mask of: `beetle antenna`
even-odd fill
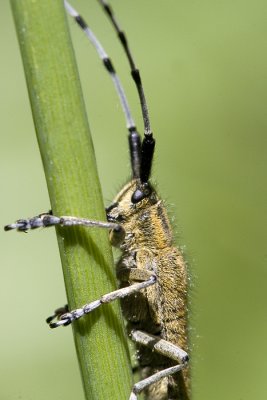
[[[98,0],[102,6],[109,18],[114,28],[118,35],[120,41],[122,45],[127,57],[131,68],[131,74],[136,85],[140,101],[141,106],[144,125],[144,140],[142,141],[141,156],[140,177],[141,183],[147,183],[151,172],[155,143],[155,139],[153,138],[153,134],[151,129],[148,109],[140,74],[138,69],[135,64],[133,57],[128,44],[127,38],[124,32],[120,27],[111,7],[105,0]]]
[[[117,93],[125,116],[127,128],[129,132],[129,142],[130,152],[132,171],[132,176],[136,179],[140,179],[141,157],[141,139],[139,134],[136,128],[134,120],[131,113],[124,89],[112,63],[111,59],[105,51],[102,45],[98,39],[85,21],[71,5],[65,0],[64,2],[65,8],[68,13],[75,21],[83,31],[92,44],[95,48],[106,69],[110,75],[114,85]]]

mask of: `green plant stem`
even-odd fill
[[[57,215],[73,215],[98,220],[106,220],[95,163],[95,159],[75,61],[64,12],[62,0],[11,0],[14,17],[23,60],[29,94],[37,136],[44,167],[53,213]],[[128,349],[118,303],[106,305],[73,324],[73,330],[86,398],[99,400],[104,399],[126,400],[129,395],[131,383]],[[112,255],[106,231],[95,228],[74,227],[57,229],[57,234],[65,281],[68,303],[71,309],[79,307],[115,289],[116,285],[113,270]],[[49,250],[44,248],[44,253],[49,263]],[[61,334],[56,330],[53,334]]]

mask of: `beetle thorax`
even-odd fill
[[[151,189],[151,193],[139,202],[135,204],[131,201],[132,196],[136,189],[138,184],[138,180],[133,180],[126,184],[114,200],[114,206],[108,214],[108,217],[122,225],[124,227],[126,234],[124,241],[120,245],[121,250],[126,252],[135,250],[141,247],[148,247],[150,250],[155,251],[171,246],[172,242],[172,237],[170,223],[163,203],[158,197],[152,186]]]

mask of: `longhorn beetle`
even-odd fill
[[[130,395],[130,400],[137,399],[137,394],[144,390],[147,400],[189,400],[189,384],[187,330],[187,308],[186,304],[187,290],[187,276],[186,267],[181,253],[173,244],[172,231],[164,205],[150,182],[150,178],[155,142],[151,128],[146,100],[139,72],[134,61],[125,35],[118,23],[109,4],[104,0],[98,0],[113,25],[125,52],[131,68],[131,73],[137,89],[140,100],[144,125],[144,136],[142,140],[135,126],[123,88],[110,59],[100,43],[85,21],[66,0],[65,9],[74,19],[94,46],[106,69],[111,77],[120,100],[127,124],[132,174],[132,179],[120,191],[110,206],[106,208],[107,222],[89,220],[73,216],[55,216],[50,212],[28,219],[19,219],[15,223],[5,226],[5,230],[25,231],[39,227],[80,225],[88,227],[103,227],[109,230],[112,245],[120,248],[122,255],[117,264],[117,276],[121,286],[118,290],[104,295],[100,298],[75,310],[68,310],[68,305],[57,309],[52,316],[47,318],[47,322],[51,328],[68,325],[103,304],[121,298],[123,312],[128,322],[128,327],[132,340],[136,343],[142,380],[135,384]]]

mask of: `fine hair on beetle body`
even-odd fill
[[[136,86],[140,101],[144,125],[144,134],[143,139],[138,132],[131,113],[125,93],[112,62],[99,41],[83,18],[67,1],[64,2],[66,10],[84,32],[96,50],[113,82],[125,116],[127,126],[132,178],[121,190],[106,209],[107,221],[96,221],[75,216],[57,216],[50,212],[27,219],[20,219],[13,223],[5,226],[5,230],[25,231],[41,227],[60,226],[64,227],[81,226],[109,229],[111,244],[121,250],[121,255],[116,268],[116,273],[120,285],[118,290],[105,294],[100,298],[75,310],[69,310],[68,306],[60,307],[46,320],[51,328],[68,325],[106,303],[120,298],[124,316],[128,323],[128,331],[137,348],[141,380],[134,385],[128,400],[136,400],[139,393],[143,392],[147,400],[190,400],[190,383],[188,359],[187,306],[187,269],[181,252],[174,244],[172,230],[165,206],[150,181],[155,142],[151,127],[146,99],[139,71],[132,56],[125,33],[121,29],[109,4],[104,0],[98,0],[114,28],[122,45],[130,65],[132,77]]]

